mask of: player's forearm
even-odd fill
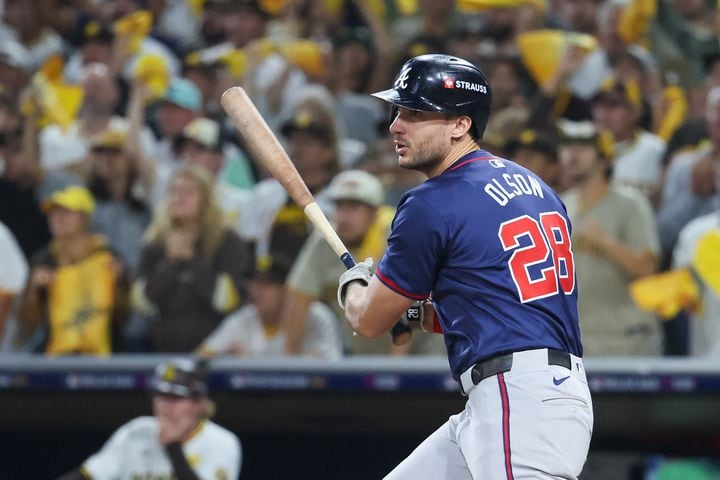
[[[392,324],[388,326],[378,320],[380,319],[371,315],[370,308],[370,299],[368,293],[369,287],[357,282],[352,282],[347,288],[345,303],[345,315],[354,332],[364,337],[371,338],[377,337],[387,332]]]

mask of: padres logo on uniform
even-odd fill
[[[171,382],[174,381],[177,376],[177,373],[175,367],[171,365],[169,365],[164,371],[162,375],[162,379],[167,382]]]

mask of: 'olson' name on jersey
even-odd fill
[[[544,199],[544,194],[540,183],[537,179],[530,175],[502,173],[499,177],[494,178],[484,186],[484,191],[501,206],[507,205],[510,200],[517,196],[524,195],[533,195]]]

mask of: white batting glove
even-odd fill
[[[373,275],[374,270],[373,265],[373,259],[369,257],[365,260],[356,264],[356,265],[344,272],[339,278],[339,285],[337,293],[338,304],[344,311],[345,305],[345,296],[348,285],[352,282],[357,281],[363,283],[364,285],[368,285]]]

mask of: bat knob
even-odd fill
[[[405,322],[399,321],[394,325],[390,331],[392,337],[392,341],[395,346],[402,346],[407,344],[411,339],[412,335],[412,331],[410,327]]]

